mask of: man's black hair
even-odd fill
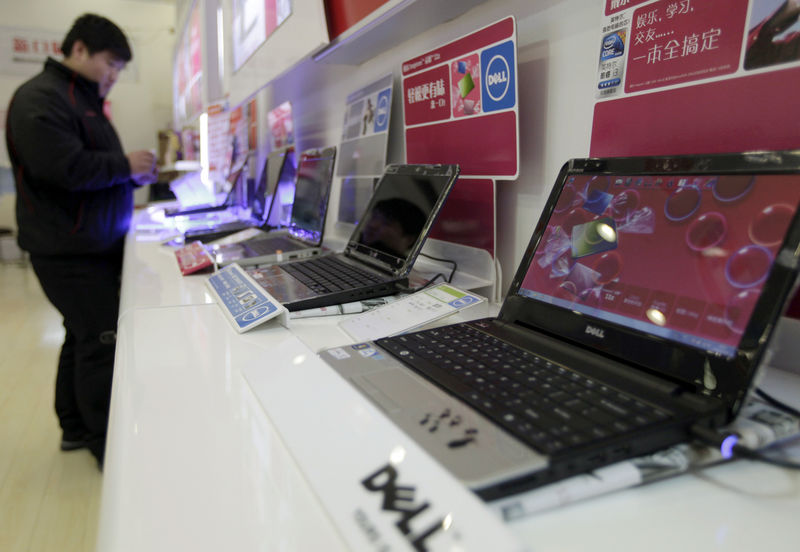
[[[76,20],[63,41],[61,48],[65,57],[70,57],[75,40],[80,40],[86,45],[90,55],[107,50],[115,57],[127,63],[132,59],[132,53],[126,37],[121,29],[107,18],[93,14],[84,14]]]

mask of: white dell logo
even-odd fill
[[[507,76],[505,71],[501,71],[501,72],[489,75],[487,75],[487,83],[490,87],[495,84],[507,82]]]
[[[510,68],[507,60],[502,56],[498,54],[493,57],[488,63],[485,77],[487,86],[486,90],[489,96],[493,101],[498,102],[505,97],[510,85],[509,80]]]
[[[604,339],[604,331],[603,329],[591,326],[586,326],[585,331],[585,333],[591,335],[600,339]]]

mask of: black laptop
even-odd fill
[[[277,300],[291,311],[334,305],[393,294],[405,288],[408,283],[408,276],[438,214],[459,174],[458,165],[389,165],[382,176],[366,209],[343,252],[323,254],[307,260],[296,261],[249,270],[250,274]]]
[[[690,440],[695,427],[712,429],[731,422],[744,402],[758,367],[766,360],[767,343],[797,279],[800,229],[796,212],[800,196],[800,152],[700,156],[571,160],[562,168],[497,318],[462,323],[325,351],[321,356],[454,474],[485,499],[497,498]]]
[[[319,253],[321,248],[332,180],[336,151],[336,147],[328,147],[320,150],[314,149],[303,151],[297,165],[294,187],[294,194],[289,224],[285,229],[268,231],[264,234],[241,242],[214,246],[212,253],[218,265],[223,266],[236,262],[242,266],[271,264],[281,260],[306,257]]]
[[[249,202],[250,210],[249,215],[243,218],[226,222],[216,222],[203,227],[194,227],[187,230],[184,234],[184,241],[188,243],[194,241],[210,242],[249,228],[259,228],[268,231],[272,226],[271,222],[273,213],[277,212],[277,201],[279,186],[282,182],[293,182],[295,174],[295,165],[294,150],[292,146],[272,151],[267,158],[257,185],[250,196]]]

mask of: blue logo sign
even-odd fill
[[[485,50],[481,54],[482,81],[481,83],[483,112],[489,112],[512,108],[516,106],[516,96],[515,73],[516,68],[515,57],[515,45],[513,41],[508,41]]]
[[[474,297],[468,295],[461,298],[451,301],[449,304],[455,308],[459,309],[467,306],[477,302],[477,299]]]
[[[259,306],[241,315],[235,317],[237,324],[241,327],[246,326],[276,311],[277,307],[271,303],[267,302],[265,305]]]
[[[604,37],[601,51],[600,62],[618,57],[623,55],[625,46],[622,38],[619,33],[613,33]]]
[[[391,87],[378,94],[374,128],[375,133],[386,131],[388,128],[389,118],[391,106]]]

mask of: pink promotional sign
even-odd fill
[[[734,152],[761,149],[794,149],[800,147],[796,124],[800,111],[795,91],[800,83],[800,8],[793,8],[782,0],[653,0],[648,2],[628,3],[605,18],[600,41],[596,95],[590,156],[658,155]],[[623,6],[608,0],[606,6],[618,8]]]
[[[462,178],[456,183],[442,209],[429,235],[432,238],[461,244],[486,250],[493,256],[495,251],[494,234],[495,223],[494,214],[495,192],[493,179]]]
[[[459,39],[407,61],[402,66],[406,157],[408,163],[456,163],[460,165],[462,176],[513,179],[518,176],[519,166],[517,81],[516,74],[516,33],[514,17],[509,17]]]
[[[197,4],[192,9],[187,26],[180,38],[175,59],[174,78],[176,109],[181,120],[190,120],[203,110],[202,93],[202,38],[200,24],[200,12]]]
[[[630,2],[607,0],[600,42],[596,96],[590,151],[592,157],[739,152],[757,150],[788,150],[800,147],[797,121],[800,116],[800,103],[796,99],[796,92],[800,87],[800,6],[784,0],[655,0]],[[800,318],[800,296],[796,296],[789,313]]]
[[[291,103],[287,101],[268,112],[268,122],[272,144],[272,149],[278,149],[294,143],[294,134]]]
[[[606,6],[605,11],[606,15],[610,15],[618,12],[624,10],[631,8],[648,1],[649,0],[606,0]]]
[[[741,50],[748,0],[708,0],[691,2],[685,1],[663,0],[637,9],[633,15],[625,92],[632,92],[732,73],[737,69]]]

